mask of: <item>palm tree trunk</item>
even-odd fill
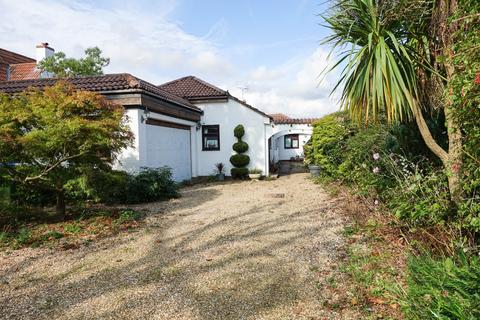
[[[462,198],[461,173],[462,161],[462,136],[460,128],[456,124],[451,113],[451,104],[447,102],[445,106],[445,113],[447,121],[448,135],[449,145],[447,153],[435,140],[432,135],[423,116],[422,112],[417,104],[413,111],[416,122],[423,139],[428,148],[437,156],[439,157],[447,173],[449,190],[451,199],[454,203],[459,203]]]

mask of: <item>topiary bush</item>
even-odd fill
[[[249,173],[249,172],[248,168],[244,167],[242,168],[233,168],[231,169],[231,173],[232,177],[244,177],[248,175]]]
[[[249,156],[248,156],[244,154],[234,154],[230,159],[230,161],[234,167],[241,168],[242,168],[248,165],[250,160]]]
[[[232,147],[236,153],[230,157],[230,161],[234,167],[231,169],[231,173],[232,177],[237,178],[242,178],[248,175],[248,170],[247,166],[251,160],[248,155],[244,154],[248,149],[248,144],[242,140],[243,135],[244,137],[245,131],[243,125],[237,125],[234,129],[234,135],[238,140],[238,142],[234,143]]]
[[[245,132],[243,125],[237,125],[234,129],[234,136],[240,141],[242,140],[240,139],[244,136]]]
[[[243,141],[239,141],[233,144],[233,150],[237,152],[238,153],[243,153],[247,151],[249,147],[247,143]]]

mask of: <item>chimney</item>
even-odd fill
[[[38,63],[45,58],[46,58],[53,55],[54,53],[54,49],[48,46],[48,43],[41,43],[37,45],[36,46],[36,59],[37,63]]]

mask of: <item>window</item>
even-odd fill
[[[219,125],[206,125],[202,126],[202,139],[203,145],[202,150],[205,151],[216,151],[220,150],[220,134]]]
[[[299,136],[298,134],[296,135],[285,135],[284,138],[284,148],[287,149],[298,149],[299,147]]]

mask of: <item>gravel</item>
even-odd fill
[[[354,307],[348,307],[347,290],[338,290],[348,285],[338,268],[339,262],[344,257],[342,230],[347,221],[338,211],[337,199],[330,198],[319,186],[312,183],[306,174],[295,174],[272,181],[252,181],[199,185],[183,189],[181,199],[137,206],[150,212],[144,226],[131,233],[125,233],[76,249],[67,250],[37,249],[29,248],[0,254],[0,318],[5,319],[359,319]]]

